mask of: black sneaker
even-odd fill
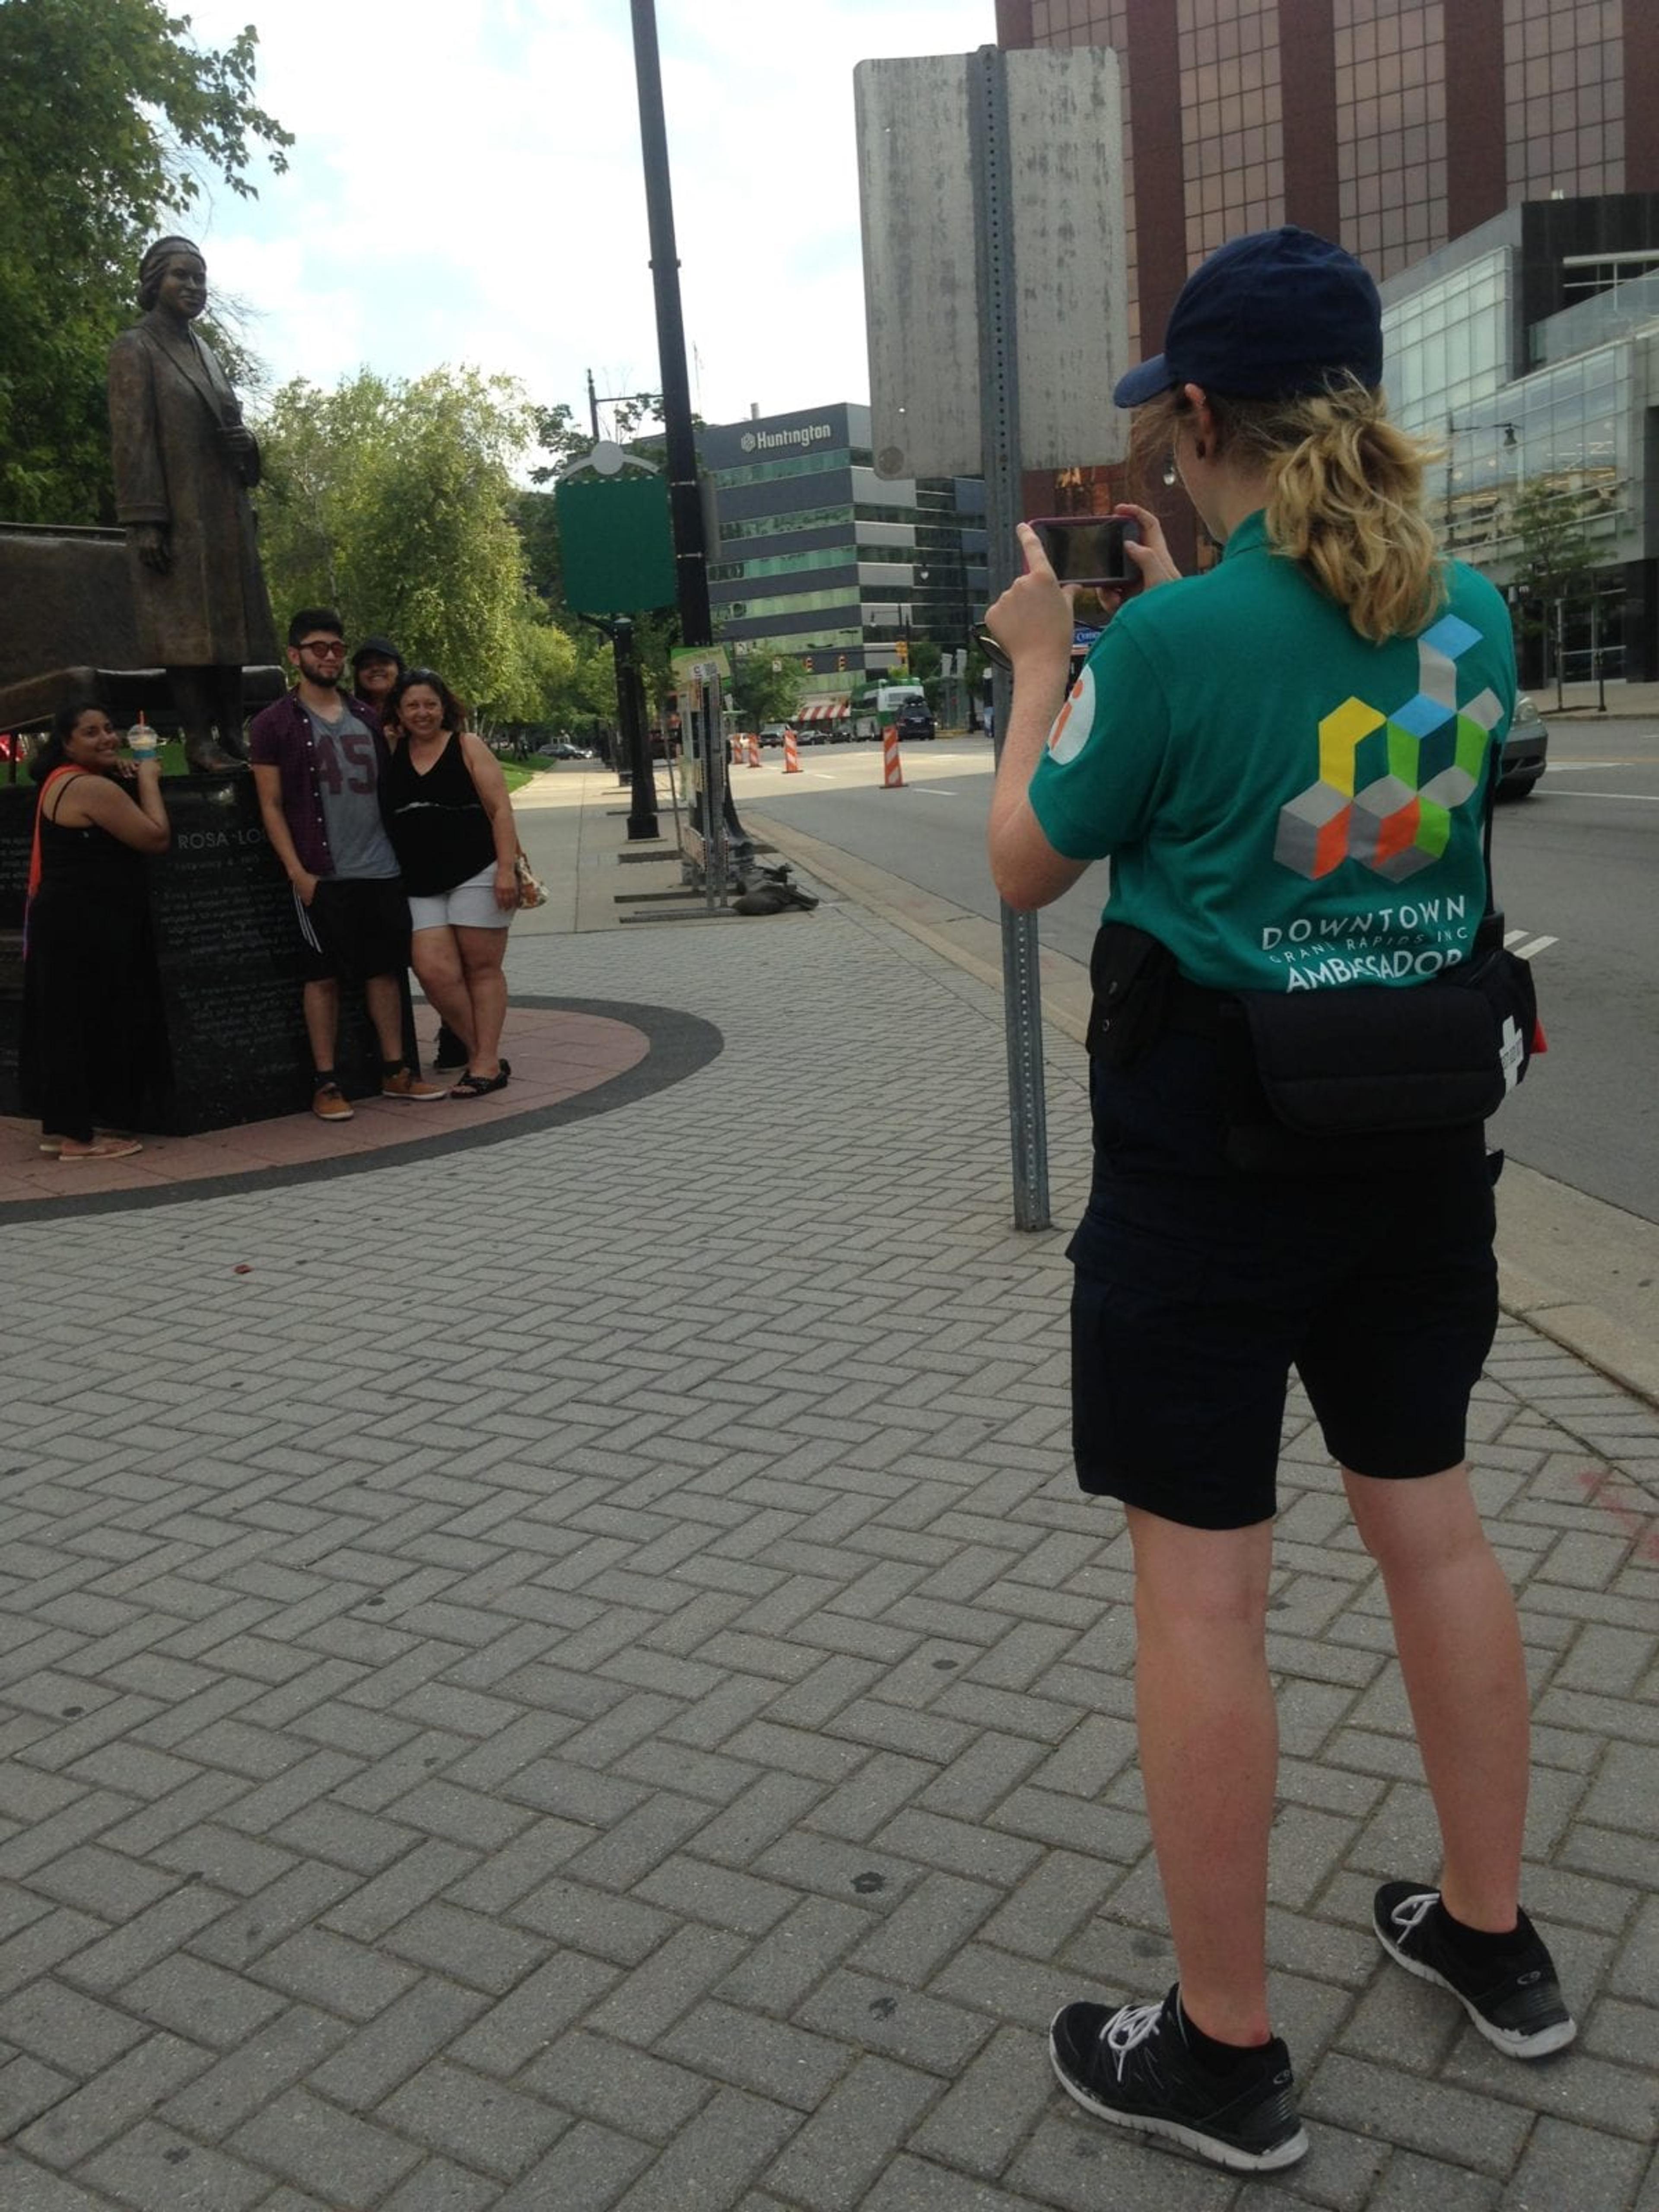
[[[1282,2039],[1274,2039],[1224,2077],[1203,2067],[1188,2045],[1176,1988],[1163,2001],[1116,2009],[1085,2002],[1064,2006],[1050,2027],[1050,2056],[1060,2084],[1079,2103],[1098,2118],[1176,2142],[1212,2163],[1234,2171],[1263,2171],[1285,2167],[1305,2155],[1310,2144],[1298,2120],[1289,2052]]]
[[[433,1065],[435,1072],[466,1067],[470,1058],[470,1050],[465,1041],[459,1037],[447,1024],[441,1024],[434,1046]]]
[[[1523,2060],[1540,2057],[1566,2046],[1577,2034],[1576,2024],[1564,2002],[1551,1954],[1524,1912],[1520,1913],[1515,1946],[1496,1960],[1471,1966],[1449,1942],[1438,1892],[1398,1881],[1379,1887],[1374,1900],[1374,1926],[1382,1948],[1406,1972],[1450,1991],[1462,2002],[1476,2028],[1495,2047]]]

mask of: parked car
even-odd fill
[[[592,760],[596,757],[592,749],[584,747],[568,739],[560,739],[543,748],[544,757],[558,760]]]
[[[1498,796],[1519,799],[1530,794],[1546,771],[1548,743],[1547,730],[1531,696],[1523,693],[1518,696],[1515,717],[1503,743],[1498,766]]]
[[[759,733],[759,742],[763,748],[781,748],[787,733],[791,733],[793,726],[781,722],[763,725]]]

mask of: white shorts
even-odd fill
[[[494,889],[495,867],[493,862],[473,877],[441,893],[422,896],[409,895],[411,931],[455,926],[483,929],[507,928],[516,909],[503,909],[496,903]]]

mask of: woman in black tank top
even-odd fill
[[[32,769],[40,785],[25,932],[22,1074],[25,1096],[41,1116],[41,1149],[65,1161],[125,1157],[142,1148],[130,1135],[98,1135],[96,1125],[126,1132],[137,1121],[148,1079],[165,1057],[149,933],[145,857],[166,850],[170,833],[154,750],[137,760],[130,795],[117,763],[121,740],[101,708],[82,704],[60,710],[51,738]]]
[[[436,672],[417,667],[402,674],[387,698],[383,728],[393,749],[387,780],[392,838],[411,908],[411,962],[422,989],[446,1024],[469,1046],[467,1070],[450,1095],[463,1100],[481,1097],[504,1087],[511,1070],[498,1049],[507,1001],[503,965],[507,926],[520,900],[514,864],[518,848],[510,802],[500,766],[481,739],[464,729],[465,711]]]

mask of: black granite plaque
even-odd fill
[[[252,775],[169,777],[162,787],[173,834],[169,852],[149,863],[151,915],[170,1079],[154,1100],[151,1126],[160,1133],[184,1135],[307,1109],[312,1092],[312,1069],[301,1008],[302,975],[293,891],[263,832]],[[33,793],[0,792],[0,933],[20,927],[33,812]],[[343,1090],[355,1098],[379,1091],[379,1051],[357,988],[343,987],[337,1066]],[[0,1113],[17,1113],[15,997],[4,992],[4,943],[0,937]],[[413,1057],[413,1024],[404,982],[404,1046]]]

